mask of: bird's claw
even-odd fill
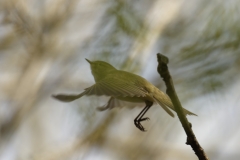
[[[144,132],[148,131],[146,130],[145,130],[143,126],[142,126],[140,122],[142,121],[149,120],[150,120],[147,116],[146,118],[142,118],[137,120],[134,120],[134,123],[136,127],[140,130]]]
[[[146,118],[142,118],[138,120],[141,121],[146,121],[147,119],[147,121],[151,119],[147,117]]]
[[[140,130],[144,132],[145,131],[146,131],[143,126],[139,123],[135,125],[137,126],[136,127]]]

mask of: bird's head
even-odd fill
[[[91,67],[91,70],[93,75],[96,82],[106,77],[107,74],[110,74],[108,73],[114,70],[116,70],[116,68],[115,68],[110,64],[106,62],[102,61],[91,61],[87,59],[85,60],[88,61]]]

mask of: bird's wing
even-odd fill
[[[103,95],[115,97],[145,97],[147,93],[147,92],[144,88],[134,85],[134,83],[133,83],[116,78],[112,77],[114,78],[106,78],[97,83],[90,87],[85,89],[85,90],[83,93],[86,95],[96,95],[100,96]]]
[[[120,106],[119,101],[118,101],[113,97],[112,97],[108,100],[107,104],[106,104],[102,106],[97,107],[97,110],[102,111],[109,109],[111,109],[117,106]]]
[[[79,94],[60,94],[52,95],[52,97],[63,102],[70,102],[82,97],[83,95],[84,97],[84,92],[83,92]]]
[[[131,109],[137,107],[144,107],[142,106],[146,104],[142,103],[133,103],[125,101],[122,101],[117,99],[113,97],[110,97],[110,98],[106,104],[98,107],[97,108],[98,111],[104,111],[108,109],[111,109],[116,107],[121,108],[126,106],[128,106],[126,107]]]
[[[91,95],[95,95],[99,96],[104,95],[114,97],[145,97],[147,93],[147,91],[143,88],[136,85],[132,82],[125,81],[115,77],[111,78],[106,78],[88,88],[85,89],[82,93],[74,95],[75,94],[62,94],[52,95],[54,98],[64,102],[70,102],[76,99],[80,98],[85,95],[89,96]]]

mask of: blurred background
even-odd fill
[[[94,83],[89,66],[85,59],[107,61],[117,68],[141,75],[165,92],[165,86],[157,71],[157,61],[156,54],[161,53],[169,57],[170,61],[169,66],[179,98],[183,106],[199,116],[188,116],[198,140],[210,159],[227,160],[240,160],[240,127],[240,83],[239,79],[240,61],[240,23],[239,19],[240,11],[240,0],[215,0],[211,1],[205,0],[158,0],[154,1],[134,0],[130,1],[124,0],[111,1],[107,0],[93,0],[89,1],[71,0],[0,0],[0,160],[123,160],[143,160],[147,159],[178,160],[197,159],[190,146],[185,145],[186,135],[177,117],[172,118],[156,105],[149,110],[147,116],[152,120],[142,123],[148,132],[140,132],[132,122],[142,109],[131,104],[124,105],[132,107],[116,108],[102,112],[95,110],[99,106],[103,105],[108,101],[108,97],[83,97],[71,103],[63,103],[55,100],[50,96],[55,93],[79,93]]]

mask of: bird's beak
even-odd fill
[[[85,58],[87,60],[85,61],[89,61],[87,62],[91,64],[93,63],[89,60]]]

